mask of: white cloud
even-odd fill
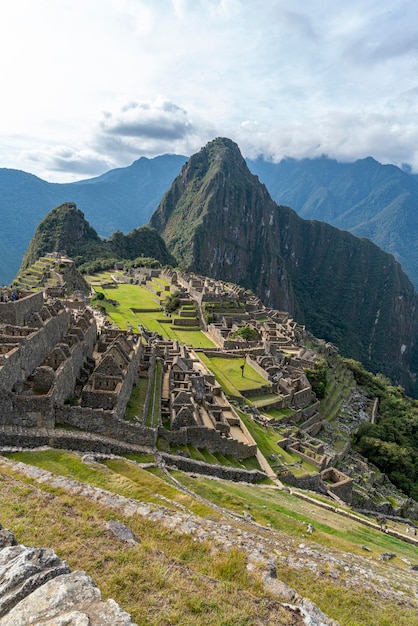
[[[101,169],[128,164],[141,155],[151,156],[167,152],[191,154],[215,136],[225,135],[238,142],[245,155],[312,156],[324,153],[345,160],[371,155],[385,162],[408,162],[418,171],[416,119],[418,80],[418,4],[403,0],[351,0],[297,2],[287,0],[100,0],[63,0],[55,4],[47,0],[17,0],[0,8],[0,53],[7,61],[0,66],[2,93],[0,104],[0,165],[28,170],[45,177],[96,175]]]

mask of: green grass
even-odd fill
[[[214,481],[202,476],[192,478],[180,471],[172,472],[178,480],[208,500],[239,513],[247,509],[257,522],[287,533],[299,539],[307,538],[307,523],[312,522],[315,529],[312,539],[317,543],[355,554],[365,555],[362,545],[367,545],[371,550],[370,555],[376,559],[384,552],[391,552],[415,562],[416,558],[416,547],[396,538],[364,525],[357,521],[344,517],[333,511],[329,511],[311,502],[307,502],[277,488],[263,488],[226,481]],[[323,499],[334,506],[333,501]]]
[[[227,467],[231,467],[250,470],[255,469],[261,469],[257,459],[255,456],[240,461],[231,456],[225,456],[220,453],[212,453],[208,450],[204,448],[196,448],[190,444],[187,444],[179,446],[170,446],[170,454],[176,454],[180,451],[188,453],[191,459],[202,461],[211,464],[222,465]]]
[[[248,401],[254,406],[260,409],[267,407],[281,399],[281,396],[272,393],[270,394],[266,394],[250,396],[247,396]]]
[[[53,449],[51,450],[20,452],[9,456],[14,459],[52,472],[62,476],[67,476],[127,497],[151,503],[160,504],[176,509],[176,502],[184,506],[184,502],[197,514],[202,514],[202,505],[179,491],[154,474],[142,469],[126,460],[120,459],[99,464],[84,464],[79,455],[66,451]],[[204,514],[208,514],[208,509],[204,506]],[[166,499],[171,500],[171,505]],[[165,499],[160,498],[161,494]]]
[[[161,363],[158,359],[155,364],[153,379],[151,382],[150,395],[148,410],[146,418],[146,426],[153,427],[159,426],[158,425],[161,413],[161,394],[162,376],[163,368]]]
[[[224,550],[214,558],[209,542],[195,543],[194,537],[169,530],[157,522],[137,516],[125,516],[105,506],[42,484],[33,485],[13,473],[6,476],[3,472],[0,478],[2,498],[2,524],[14,532],[18,541],[24,545],[43,546],[53,548],[60,558],[67,561],[71,569],[86,571],[100,588],[104,600],[112,598],[131,614],[137,626],[248,626],[261,620],[267,624],[278,623],[291,624],[282,617],[279,603],[264,602],[262,588],[256,577],[248,575],[244,554],[237,550]],[[117,540],[105,527],[109,519],[116,519],[129,527],[139,539],[139,543],[131,547]]]
[[[276,461],[270,463],[273,469],[277,471],[279,465],[287,466],[297,476],[303,475],[307,473],[315,473],[318,471],[316,467],[293,453],[287,451],[280,447],[277,442],[282,438],[275,428],[269,426],[266,428],[255,422],[245,413],[238,411],[243,422],[256,442],[262,454],[268,459],[272,453],[277,457]],[[301,462],[302,468],[289,467],[298,462]]]
[[[186,330],[179,327],[175,328],[171,324],[171,319],[160,310],[160,298],[147,287],[123,283],[118,284],[116,288],[106,289],[100,285],[110,281],[110,273],[100,275],[100,280],[93,280],[97,277],[90,277],[90,283],[96,292],[103,292],[105,298],[118,301],[117,307],[106,301],[100,301],[99,305],[104,307],[107,315],[115,325],[122,329],[126,329],[130,324],[135,332],[140,324],[150,331],[159,333],[163,338],[175,340],[190,346],[198,348],[214,348],[214,343],[197,327],[193,327],[193,330]],[[133,312],[131,309],[154,309],[154,311],[145,311]],[[161,288],[161,284],[152,282],[156,288]],[[166,292],[163,293],[162,300],[166,296]]]
[[[289,408],[277,409],[264,409],[263,407],[263,414],[264,414],[271,418],[281,419],[281,418],[293,415],[295,413],[294,409]]]
[[[143,417],[144,405],[147,391],[148,387],[148,378],[140,377],[137,385],[133,387],[131,395],[129,400],[127,404],[125,415],[125,419],[132,422],[135,416],[141,418]]]
[[[245,364],[244,375],[242,377],[242,372],[240,367],[243,363],[243,359],[211,357],[201,353],[200,357],[205,364],[214,374],[225,393],[236,397],[241,395],[240,391],[258,388],[267,384],[266,380],[247,364]]]
[[[2,467],[0,482],[2,497],[2,525],[12,528],[21,544],[52,547],[72,568],[86,570],[99,586],[105,599],[112,597],[141,625],[200,626],[271,624],[288,624],[279,613],[279,605],[274,604],[274,611],[267,615],[264,611],[271,605],[256,573],[247,572],[245,555],[238,549],[215,551],[209,542],[197,543],[192,535],[182,535],[139,516],[125,517],[96,502],[92,502],[41,483],[34,485],[26,478],[20,481],[10,468]],[[173,475],[190,489],[213,502],[239,513],[248,512],[259,522],[280,530],[286,544],[286,535],[315,548],[317,544],[348,553],[365,555],[362,545],[367,544],[371,551],[365,557],[376,562],[376,567],[406,568],[399,557],[416,561],[416,548],[351,520],[305,502],[277,489],[256,487],[198,477],[192,478],[176,470]],[[344,626],[417,626],[418,620],[413,610],[386,600],[377,591],[346,587],[344,583],[345,572],[340,570],[342,580],[329,580],[327,572],[311,571],[306,567],[295,570],[278,558],[277,565],[278,578],[296,589],[302,596],[310,598],[328,615]],[[159,470],[146,472],[122,459],[108,460],[105,465],[79,467],[74,454],[57,451],[13,455],[27,462],[43,460],[48,469],[74,474],[94,484],[100,471],[107,477],[114,475],[113,486],[117,481],[129,492],[150,487],[158,494],[173,500],[175,491],[186,509],[207,510],[211,518],[218,518],[210,508],[179,492],[161,479]],[[105,525],[107,519],[118,519],[130,527],[141,541],[134,547],[128,547],[110,536]],[[392,565],[378,564],[378,556],[384,551],[397,553]],[[306,522],[313,522],[315,530],[312,537],[306,534]]]

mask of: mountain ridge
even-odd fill
[[[408,367],[415,359],[417,335],[417,297],[412,285],[394,258],[366,239],[361,239],[322,222],[304,220],[288,207],[277,205],[271,198],[266,188],[248,168],[236,144],[229,139],[217,138],[189,159],[149,222],[163,237],[183,268],[208,276],[238,283],[253,290],[267,305],[287,311],[316,335],[336,343],[345,354],[363,362],[368,369],[381,371],[410,387],[414,376]],[[403,372],[400,379],[390,365],[395,362]]]
[[[275,163],[259,158],[255,160],[246,159],[248,167],[267,187],[272,198],[279,204],[290,206],[305,219],[317,219],[372,240],[383,249],[394,255],[418,289],[418,252],[416,244],[418,233],[418,177],[393,165],[382,165],[370,156],[352,163],[341,163],[327,157],[299,160],[287,158]],[[76,202],[101,237],[109,237],[116,229],[125,232],[146,224],[188,157],[180,155],[162,155],[151,159],[141,157],[129,166],[114,169],[94,178],[64,184],[50,183],[26,172],[0,167],[0,209],[2,213],[2,231],[0,235],[0,253],[2,257],[0,268],[0,283],[9,283],[15,275],[39,221],[53,208],[69,200]]]

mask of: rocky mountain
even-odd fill
[[[383,249],[393,254],[418,289],[418,250],[416,244],[418,229],[418,177],[391,165],[382,165],[370,157],[351,163],[340,163],[324,157],[317,159],[285,159],[277,164],[261,159],[247,161],[248,168],[264,182],[272,197],[277,203],[290,206],[305,219],[317,219],[372,240]],[[125,233],[146,224],[188,157],[177,155],[164,155],[151,159],[142,157],[128,167],[115,169],[97,177],[73,183],[61,184],[49,183],[25,172],[0,168],[0,209],[2,217],[2,229],[0,235],[0,283],[8,283],[13,279],[37,225],[51,209],[71,199],[83,212],[101,237],[109,237],[117,228]]]
[[[74,260],[77,266],[83,265],[101,260],[133,260],[138,257],[142,256],[156,259],[163,264],[168,264],[173,260],[166,247],[164,242],[155,230],[145,226],[134,230],[126,235],[117,230],[108,240],[101,239],[96,232],[85,219],[83,212],[78,209],[75,203],[67,202],[51,210],[46,217],[40,222],[23,259],[20,270],[24,270],[46,254],[52,252],[64,252]]]
[[[316,159],[285,159],[276,164],[259,159],[248,163],[252,172],[258,175],[261,181],[265,183],[275,201],[290,206],[306,219],[315,219],[327,222],[341,229],[347,230],[358,236],[367,237],[384,250],[393,254],[418,289],[418,249],[416,244],[418,231],[418,178],[392,165],[383,165],[370,157],[351,163],[339,163],[331,159],[323,157]]]
[[[16,275],[24,255],[39,223],[52,209],[70,200],[80,208],[101,237],[108,237],[118,229],[126,233],[147,223],[162,197],[186,160],[186,157],[175,155],[164,155],[153,159],[141,158],[128,167],[112,170],[98,177],[73,183],[62,184],[50,183],[30,174],[16,170],[0,168],[0,212],[2,219],[2,226],[0,234],[0,284],[9,284]]]
[[[303,323],[317,336],[336,343],[343,353],[363,362],[368,369],[383,372],[412,391],[417,364],[418,299],[413,286],[394,258],[366,239],[361,239],[322,222],[304,220],[288,207],[277,205],[271,198],[266,188],[249,170],[236,144],[229,139],[217,138],[189,159],[149,222],[163,236],[171,253],[176,257],[182,267],[209,276],[238,283],[253,290],[266,303],[276,308],[289,311],[299,323]]]

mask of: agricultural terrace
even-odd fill
[[[157,333],[164,338],[178,341],[194,348],[214,348],[213,342],[196,326],[177,327],[172,323],[179,315],[168,316],[164,312],[162,303],[169,293],[164,290],[164,285],[160,278],[150,281],[150,286],[158,292],[162,292],[160,296],[147,287],[125,283],[116,283],[111,287],[107,287],[112,281],[111,274],[107,273],[96,276],[90,277],[89,282],[96,293],[103,293],[105,300],[100,300],[98,304],[103,308],[108,318],[118,327],[126,330],[130,325],[135,332],[140,324],[148,330]]]
[[[269,459],[269,464],[275,472],[279,472],[283,470],[291,470],[294,475],[299,477],[311,473],[317,473],[317,468],[306,460],[302,459],[296,454],[280,447],[279,443],[281,439],[280,431],[270,426],[265,427],[251,419],[245,412],[238,411],[240,418],[256,442],[259,449],[265,458]],[[275,460],[271,459],[274,454]]]

